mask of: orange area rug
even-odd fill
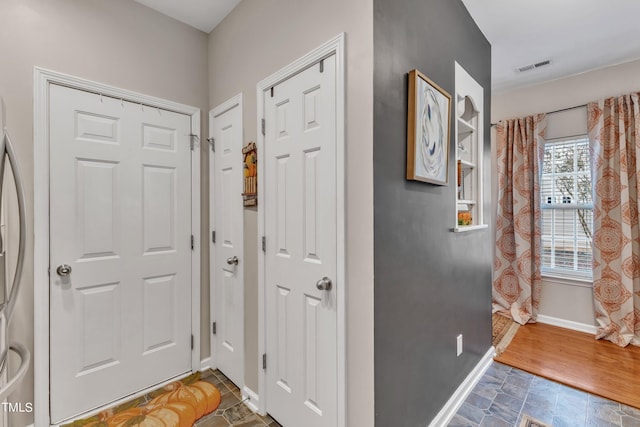
[[[93,417],[73,422],[61,427],[192,427],[197,420],[216,410],[221,403],[221,393],[212,383],[200,380],[200,373],[196,373],[180,381],[177,381],[151,393],[148,401],[144,402],[145,398],[140,398],[114,408],[101,412]]]

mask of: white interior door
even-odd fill
[[[190,117],[51,84],[50,93],[50,380],[51,420],[55,423],[103,405],[191,370],[191,202]]]
[[[267,411],[285,427],[331,427],[337,425],[337,315],[336,286],[337,267],[336,118],[336,61],[334,55],[324,60],[323,69],[317,64],[279,84],[265,94],[266,133],[265,138],[265,179],[264,190],[266,247],[265,262],[265,283],[267,327],[266,334],[267,367],[266,371]]]
[[[215,241],[212,246],[213,320],[216,324],[213,345],[214,365],[240,388],[244,386],[244,273],[243,244],[244,234],[242,193],[243,189],[243,157],[242,150],[243,140],[242,123],[243,119],[241,97],[238,96],[210,112],[210,132],[215,144],[215,150],[211,154],[211,210],[213,214],[211,224],[212,229],[215,233]]]

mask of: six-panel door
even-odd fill
[[[175,113],[52,84],[50,91],[50,304],[51,420],[56,423],[189,371],[191,367],[191,211],[190,116]]]
[[[334,55],[315,65],[284,81],[265,93],[266,132],[265,141],[265,181],[264,186],[266,253],[266,280],[267,328],[266,333],[267,361],[267,411],[284,426],[329,427],[337,425],[337,315],[336,287],[343,285],[336,282],[337,267],[336,136],[336,61]]]
[[[213,302],[215,310],[216,333],[214,337],[214,352],[215,366],[239,387],[244,387],[244,273],[245,264],[244,249],[244,217],[242,197],[243,182],[242,127],[242,104],[236,104],[231,108],[211,116],[210,128],[216,147],[211,166],[213,173],[213,192],[212,207],[214,214],[212,229],[216,231],[216,241],[212,246],[215,270],[213,274]]]

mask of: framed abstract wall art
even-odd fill
[[[407,179],[442,185],[447,185],[448,179],[448,160],[451,96],[423,74],[417,70],[412,70],[409,74],[407,153]]]

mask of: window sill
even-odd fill
[[[593,280],[588,278],[569,277],[565,276],[555,275],[551,273],[542,273],[542,280],[549,283],[574,286],[592,288],[593,286]]]

